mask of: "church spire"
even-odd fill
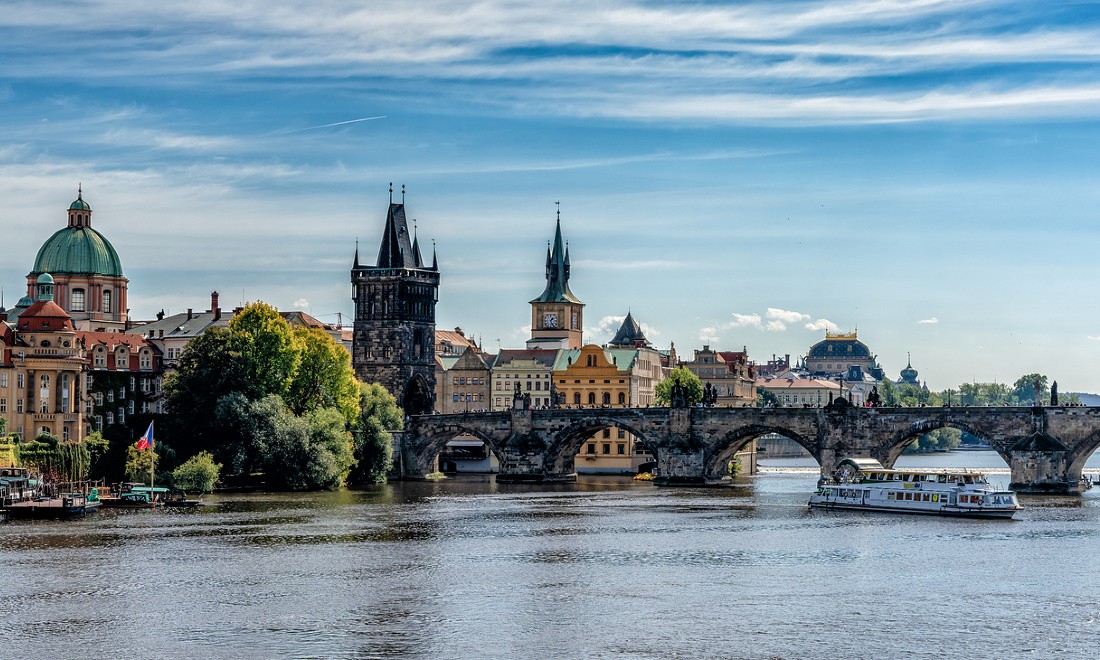
[[[559,208],[557,212],[555,234],[552,244],[548,245],[546,271],[547,285],[541,296],[532,302],[565,302],[582,303],[572,293],[569,288],[569,260],[568,253],[562,233]]]

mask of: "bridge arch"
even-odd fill
[[[1093,432],[1081,440],[1075,443],[1068,458],[1067,480],[1071,480],[1075,481],[1080,479],[1086,463],[1096,451],[1100,450],[1100,429]]]
[[[995,434],[970,423],[949,418],[935,418],[920,421],[910,425],[894,435],[890,441],[880,446],[875,458],[885,466],[892,467],[903,453],[905,449],[911,445],[916,438],[927,433],[944,428],[953,428],[985,440],[989,446],[999,454],[1006,464],[1010,464],[1009,446],[1005,442],[997,443]]]
[[[600,415],[578,419],[555,434],[545,454],[545,464],[550,472],[563,475],[575,473],[575,458],[584,443],[588,441],[596,432],[612,428],[622,429],[633,436],[635,445],[644,448],[656,456],[656,449],[648,439],[641,425],[607,414]]]
[[[418,434],[415,452],[417,468],[420,475],[429,474],[435,470],[436,459],[448,443],[455,438],[465,434],[475,437],[482,441],[502,465],[504,461],[504,445],[506,439],[497,437],[485,431],[477,425],[472,423],[452,422],[442,425],[434,425]]]
[[[714,481],[726,477],[728,473],[727,467],[733,456],[753,440],[765,435],[773,433],[789,438],[807,450],[816,461],[820,462],[817,439],[808,437],[789,428],[776,425],[748,425],[731,430],[723,434],[718,434],[713,442],[709,444],[705,457],[705,474],[708,481]]]

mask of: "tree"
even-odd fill
[[[292,337],[295,349],[299,356],[298,366],[292,378],[286,400],[289,407],[297,416],[318,408],[336,408],[342,413],[347,424],[353,424],[359,413],[359,385],[351,365],[351,357],[347,350],[321,329],[301,327],[293,330]]]
[[[263,302],[255,302],[248,305],[231,320],[228,327],[230,347],[238,363],[241,379],[239,383],[240,388],[251,401],[273,394],[286,400],[290,385],[299,361],[299,354],[295,348],[290,326],[279,314],[276,309]]]
[[[360,385],[360,405],[361,409],[355,434],[356,448],[355,455],[358,460],[358,465],[353,476],[353,482],[367,484],[384,482],[393,464],[393,436],[389,431],[403,429],[404,416],[394,397],[379,383]]]
[[[136,442],[128,447],[127,452],[127,458],[125,474],[127,480],[134,482],[146,482],[150,477],[152,467],[159,458],[158,454],[151,448],[142,449],[138,449]]]
[[[757,398],[756,403],[757,407],[777,407],[781,406],[781,402],[775,394],[763,388],[757,388]]]
[[[671,405],[673,385],[678,383],[682,388],[688,405],[692,406],[702,401],[704,390],[702,382],[698,376],[685,367],[681,366],[670,371],[669,376],[656,385],[656,401],[662,405]]]
[[[222,465],[215,462],[211,453],[203,451],[190,458],[172,472],[172,482],[175,487],[185,491],[196,491],[203,493],[212,490],[219,476]]]
[[[216,413],[218,402],[224,397],[245,387],[244,378],[232,348],[228,329],[212,328],[190,342],[181,356],[177,370],[166,377],[165,382],[168,415],[161,429],[163,440],[173,445],[184,455],[192,455],[200,451],[216,451],[221,443],[222,422]]]
[[[1013,386],[1013,391],[1017,405],[1041,405],[1042,401],[1049,400],[1050,392],[1048,385],[1048,378],[1044,375],[1033,373],[1022,376],[1016,380]]]

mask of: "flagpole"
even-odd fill
[[[150,494],[149,492],[150,501],[155,507],[154,479],[155,447],[155,442],[153,428],[153,421],[151,421],[148,432],[149,436],[150,450]]]

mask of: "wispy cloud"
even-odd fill
[[[930,318],[917,321],[918,324],[938,324],[940,320],[936,317],[932,317]]]

